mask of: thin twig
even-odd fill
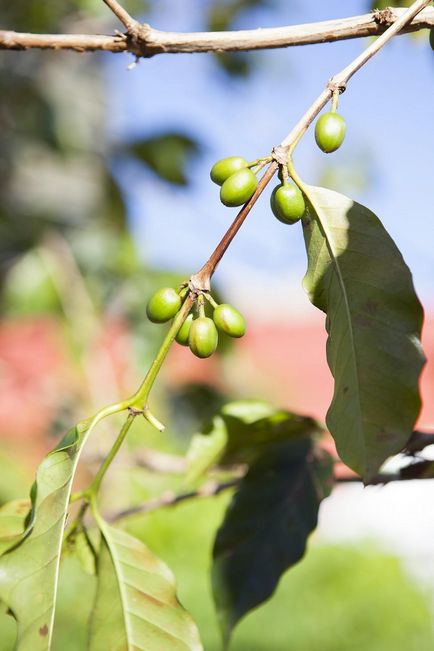
[[[211,278],[224,254],[252,208],[263,191],[278,169],[278,163],[284,164],[287,160],[288,156],[315,118],[337,91],[342,92],[352,76],[376,54],[385,44],[414,18],[432,0],[416,0],[405,12],[401,14],[397,21],[347,66],[329,80],[325,88],[278,147],[273,148],[273,161],[261,179],[252,197],[242,208],[208,260],[199,271],[190,278],[190,288],[200,290],[209,290]]]
[[[121,7],[116,13],[112,7],[119,4],[109,0],[104,0],[125,26],[129,33],[134,32],[134,40],[128,39],[121,35],[73,34],[45,34],[23,33],[7,30],[0,31],[0,49],[23,50],[35,48],[42,49],[66,49],[78,52],[107,51],[115,53],[130,52],[139,57],[151,57],[158,54],[175,53],[234,52],[283,48],[303,45],[334,42],[344,40],[380,35],[407,10],[400,8],[390,8],[359,16],[313,23],[261,29],[219,32],[203,32],[181,33],[156,30],[148,25],[142,25],[133,19]],[[399,33],[415,32],[427,28],[434,28],[434,8],[426,8],[410,23],[403,26]]]
[[[178,494],[172,491],[167,491],[157,498],[127,509],[109,515],[106,519],[112,522],[128,517],[153,511],[164,507],[173,506],[188,499],[214,496],[231,488],[237,487],[242,479],[236,478],[220,483],[211,481],[204,484],[198,489]]]
[[[123,457],[123,464],[128,467],[134,466],[148,471],[154,473],[181,475],[185,474],[187,469],[187,459],[183,456],[165,453],[157,450],[149,449],[145,449]],[[104,455],[93,455],[87,458],[87,462],[91,464],[100,463],[105,459]]]
[[[108,515],[107,519],[111,522],[133,516],[147,513],[162,508],[174,506],[186,500],[214,496],[230,489],[238,487],[242,481],[243,477],[238,477],[222,482],[211,481],[203,484],[200,488],[182,493],[177,493],[173,491],[168,491],[156,498],[135,506]],[[371,480],[367,486],[384,485],[393,482],[402,481],[434,479],[434,461],[422,461],[408,466],[396,472],[388,472],[380,473]],[[356,475],[335,477],[335,482],[340,484],[357,483],[362,483],[362,479]]]
[[[135,28],[137,21],[131,17],[129,13],[115,0],[103,0],[103,1],[123,24],[126,28],[128,32]]]
[[[434,432],[430,432],[414,431],[411,436],[404,450],[404,453],[410,455],[415,455],[420,452],[427,447],[434,444]]]

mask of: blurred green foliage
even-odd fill
[[[322,546],[312,544],[304,561],[285,575],[272,599],[245,619],[234,634],[231,651],[367,651],[430,651],[434,643],[434,635],[427,600],[423,590],[414,586],[404,572],[396,558],[367,544],[362,547]],[[208,575],[213,537],[228,500],[228,495],[215,499],[203,499],[199,502],[190,502],[137,519],[128,527],[145,540],[150,547],[171,566],[177,577],[181,601],[192,613],[200,628],[206,651],[222,651],[212,603]],[[53,651],[77,651],[85,648],[86,633],[85,628],[94,590],[94,579],[84,573],[75,559],[65,559],[62,568],[60,600]],[[5,615],[0,615],[0,651],[13,651],[13,620]]]
[[[277,651],[351,651],[395,651],[402,648],[411,651],[428,651],[434,642],[428,596],[406,576],[397,559],[366,543],[356,548],[318,546],[311,541],[308,553],[303,561],[283,577],[271,601],[245,618],[236,630],[231,651],[258,651],[267,648]],[[124,521],[129,531],[143,540],[155,553],[169,564],[177,579],[181,601],[190,611],[200,628],[206,651],[221,651],[220,637],[211,596],[209,573],[213,541],[231,496],[228,492],[214,498],[187,501],[175,507],[165,509]],[[63,561],[54,651],[74,651],[85,648],[86,628],[95,587],[95,580],[83,572],[75,559],[66,557]],[[182,478],[168,478],[154,475],[142,469],[125,466],[112,472],[104,492],[104,512],[112,513],[123,504],[139,503],[168,489],[182,490]],[[162,437],[138,422],[129,445],[132,450],[140,451],[145,436],[147,444],[158,449],[171,449],[168,437]],[[0,616],[0,651],[13,651],[13,623],[10,617]]]
[[[391,6],[398,7],[407,7],[411,5],[413,0],[395,0],[391,2],[387,0],[375,0],[372,2],[370,2],[370,9],[373,10],[377,9],[381,10]]]
[[[188,164],[193,156],[199,154],[199,145],[195,140],[184,134],[168,132],[164,134],[155,136],[133,143],[129,148],[125,148],[125,152],[130,154],[146,165],[161,178],[176,185],[187,185],[188,179],[186,172]]]
[[[225,31],[233,29],[238,20],[250,10],[265,7],[272,7],[276,4],[275,0],[221,0],[211,3],[209,9],[207,19],[207,28],[211,31]],[[222,69],[230,75],[237,77],[246,77],[253,71],[255,58],[251,54],[222,52],[214,55],[216,61]]]

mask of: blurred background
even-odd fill
[[[0,53],[0,503],[27,494],[38,463],[66,429],[101,406],[133,393],[161,342],[164,328],[147,322],[145,303],[155,288],[180,283],[203,264],[237,213],[220,205],[217,188],[209,181],[209,169],[218,158],[239,154],[251,160],[268,153],[287,133],[334,73],[342,68],[366,46],[367,39],[242,55],[164,55],[135,63],[131,55],[18,52]],[[324,316],[311,306],[300,284],[307,266],[301,228],[284,226],[272,216],[266,190],[216,272],[214,291],[247,315],[248,333],[241,341],[225,342],[217,356],[201,361],[176,344],[152,394],[152,410],[168,425],[164,436],[137,422],[103,489],[106,512],[144,501],[168,488],[182,488],[182,479],[155,476],[138,463],[145,448],[182,455],[192,434],[226,400],[255,397],[324,420],[333,387],[325,359]],[[425,651],[434,645],[434,482],[422,481],[382,487],[342,486],[326,501],[306,559],[283,578],[273,599],[239,624],[231,649],[235,651]],[[434,98],[434,56],[426,32],[396,38],[353,79],[339,106],[348,124],[345,145],[330,158],[319,152],[309,131],[297,150],[296,163],[302,178],[342,192],[367,205],[381,218],[413,272],[415,286],[426,311],[424,345],[429,361],[422,379],[424,402],[418,427],[434,430],[434,271],[432,206],[434,202],[434,134],[429,118]],[[224,495],[129,519],[128,526],[174,569],[181,599],[198,623],[207,651],[220,650],[208,579],[212,541],[230,496]],[[159,29],[179,31],[234,29],[297,24],[365,13],[371,9],[369,0],[286,1],[281,0],[124,0],[130,13]],[[0,0],[0,28],[36,32],[110,33],[121,27],[100,0],[14,0]],[[85,625],[95,582],[68,557],[62,565],[62,584],[55,650],[70,651],[85,649]],[[102,427],[86,449],[78,482],[87,480],[116,431]],[[0,651],[13,649],[14,625],[10,617],[0,613]]]

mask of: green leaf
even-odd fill
[[[165,564],[152,554],[142,542],[125,532],[110,526],[98,518],[98,522],[102,535],[98,564],[98,586],[91,621],[88,651],[118,650],[133,651],[141,649],[148,651],[201,651],[202,647],[197,629],[189,614],[182,607],[176,597],[173,575]]]
[[[327,314],[326,327],[328,333],[327,352],[328,363],[335,380],[334,396],[327,417],[327,424],[336,442],[339,455],[345,463],[369,482],[386,459],[402,450],[410,436],[420,408],[418,380],[425,360],[420,345],[420,334],[423,316],[422,309],[414,290],[411,274],[399,251],[377,217],[365,207],[338,193],[321,188],[307,186],[302,188],[307,197],[310,215],[303,223],[309,268],[303,281],[312,303]]]
[[[85,526],[81,522],[78,527],[71,531],[64,541],[63,553],[64,555],[75,554],[82,568],[86,574],[92,575],[96,575],[96,560],[97,556],[95,550],[94,545]]]
[[[169,132],[133,143],[126,148],[126,152],[138,159],[147,166],[162,179],[176,185],[188,185],[188,177],[186,169],[192,158],[197,156],[200,150],[198,142],[186,134],[175,132]]]
[[[217,534],[213,552],[213,564],[212,577],[214,597],[224,638],[227,644],[233,628],[244,615],[270,597],[275,589],[282,574],[301,559],[306,549],[307,537],[316,526],[320,501],[330,493],[333,479],[333,461],[323,450],[316,450],[309,438],[275,445],[256,460],[243,480],[229,507],[222,525]]]
[[[200,433],[193,435],[186,457],[188,470],[186,480],[188,482],[194,481],[203,475],[206,471],[220,460],[224,453],[228,438],[227,435],[227,429],[222,418],[217,415],[212,420],[210,430],[208,434],[204,434]]]
[[[31,502],[27,499],[18,499],[7,503],[0,508],[0,556],[22,539],[26,526],[26,519],[29,513]]]
[[[302,416],[283,410],[276,409],[264,401],[248,400],[242,400],[226,404],[203,431],[193,436],[187,453],[188,473],[187,480],[197,479],[212,466],[218,463],[222,465],[251,462],[266,449],[277,442],[308,436],[323,431],[318,422],[311,418]]]
[[[51,644],[62,541],[71,487],[80,450],[85,438],[90,432],[89,421],[84,421],[66,435],[56,448],[46,456],[38,469],[35,483],[31,492],[32,509],[27,516],[25,529],[15,541],[15,546],[0,557],[0,599],[5,602],[17,621],[18,629],[16,651],[48,651]],[[5,529],[0,530],[0,535],[9,530],[6,522]],[[0,520],[0,526],[5,521]]]

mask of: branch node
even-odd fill
[[[211,287],[210,284],[210,277],[208,273],[204,273],[198,272],[190,277],[188,284],[189,291],[193,294],[195,298],[204,292],[210,292]]]
[[[395,13],[392,8],[387,8],[380,10],[376,9],[373,13],[373,18],[375,22],[379,25],[388,26],[392,24],[396,19]]]
[[[128,409],[129,414],[134,417],[138,416],[139,415],[143,415],[143,410],[132,406],[129,406]]]
[[[345,81],[342,81],[337,78],[339,77],[332,77],[328,82],[326,86],[327,89],[331,91],[332,95],[336,93],[342,94],[346,89],[347,85]]]
[[[274,161],[275,161],[280,165],[286,165],[288,161],[288,146],[285,146],[280,145],[273,147],[271,154]]]
[[[164,48],[159,48],[155,46],[151,47],[149,43],[151,39],[152,29],[150,25],[146,23],[141,24],[136,21],[127,31],[126,35],[128,46],[128,50],[138,58],[149,58],[156,54],[164,51]]]

